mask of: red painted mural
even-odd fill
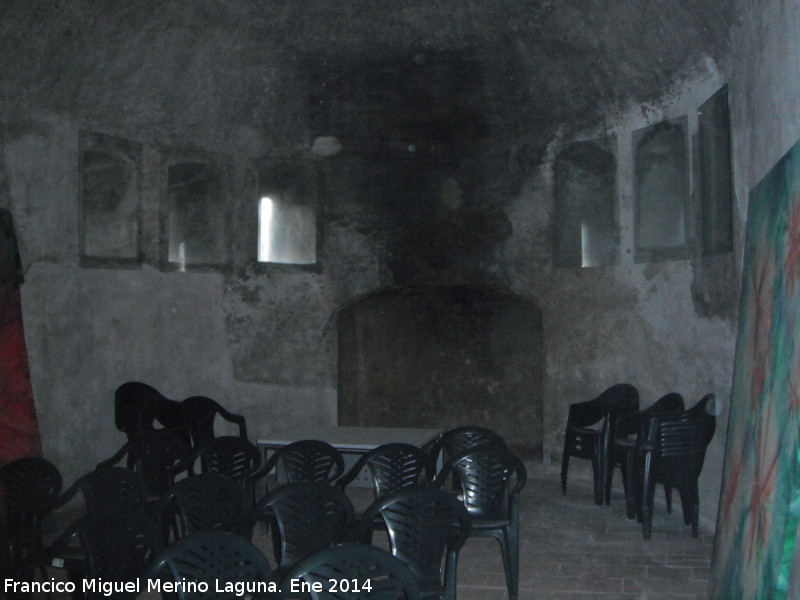
[[[22,279],[20,259],[10,213],[0,209],[0,466],[20,456],[41,455],[41,442],[34,404],[22,318],[20,290]]]

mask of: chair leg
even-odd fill
[[[689,513],[690,521],[693,537],[698,537],[699,529],[699,492],[697,482],[696,480],[691,482],[688,495],[690,496],[689,505],[690,508]]]
[[[442,596],[442,600],[456,600],[457,590],[457,575],[458,551],[448,551],[445,570],[444,595]]]
[[[496,538],[500,544],[505,574],[507,589],[509,600],[518,600],[519,575],[519,542],[518,531],[514,531],[514,527],[508,527],[497,533]]]
[[[691,511],[692,501],[690,493],[688,489],[679,488],[679,496],[681,501],[682,509],[683,520],[685,525],[691,525]]]
[[[614,464],[609,460],[606,465],[604,470],[605,470],[603,486],[604,490],[604,496],[605,504],[608,505],[610,504],[610,498],[613,479],[614,468]],[[623,487],[625,484],[623,475],[623,477]]]
[[[603,505],[604,490],[603,481],[604,481],[603,464],[602,458],[597,452],[592,459],[594,491],[594,500],[596,505]]]
[[[623,476],[625,484],[626,512],[627,519],[633,519],[637,516],[640,492],[637,478],[635,472],[634,455],[634,451],[627,451],[625,455]]]
[[[650,539],[652,530],[652,520],[653,504],[655,489],[655,480],[650,471],[650,457],[648,456],[645,460],[644,475],[643,479],[641,508],[642,518],[642,527],[644,539]]]
[[[567,473],[569,464],[569,455],[565,450],[562,456],[561,475],[561,483],[562,495],[566,494],[567,477]]]
[[[672,487],[666,484],[663,486],[664,490],[666,505],[667,514],[672,514]]]

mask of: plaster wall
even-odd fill
[[[78,119],[53,113],[5,112],[6,123],[2,154],[6,188],[21,239],[25,278],[21,289],[31,372],[45,455],[59,465],[68,481],[84,472],[125,443],[125,436],[113,427],[113,394],[116,387],[126,380],[140,380],[153,384],[168,397],[178,399],[197,394],[215,397],[231,410],[245,415],[254,437],[301,423],[336,423],[336,400],[331,353],[317,352],[312,361],[307,354],[324,345],[329,301],[318,273],[291,273],[268,286],[268,293],[247,285],[249,277],[220,272],[163,272],[159,270],[158,216],[162,174],[158,143],[146,143],[142,205],[144,262],[139,269],[81,268],[78,263]],[[249,186],[249,157],[241,158],[233,148],[232,161],[242,163],[234,178],[234,189]],[[143,131],[120,124],[115,131],[135,139]],[[272,315],[272,324],[254,334],[253,328]],[[249,332],[241,342],[241,321],[247,320]],[[298,330],[295,319],[303,319],[308,329]],[[248,310],[255,302],[259,309],[254,317]]]

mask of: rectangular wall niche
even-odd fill
[[[712,255],[733,251],[733,209],[730,128],[727,85],[717,92],[698,109],[699,155],[698,159],[699,193],[702,251],[703,255]]]
[[[79,230],[80,260],[82,266],[127,267],[139,265],[141,261],[141,219],[142,145],[128,140],[82,130],[79,134],[79,197],[80,225]]]
[[[317,171],[305,161],[278,163],[261,160],[259,170],[258,221],[259,225],[257,257],[258,262],[300,265],[311,265],[317,263]]]
[[[183,271],[193,268],[197,269],[221,267],[228,262],[228,198],[226,161],[222,157],[205,153],[189,153],[178,151],[168,151],[166,182],[162,212],[162,241],[162,264],[165,269]]]
[[[633,140],[635,156],[635,262],[645,262],[682,259],[689,257],[689,165],[687,140],[688,120],[685,116],[656,124],[633,132]]]
[[[616,264],[618,255],[618,238],[615,218],[616,178],[616,162],[613,151],[614,137],[606,137],[596,140],[573,143],[558,154],[555,163],[554,260],[558,267],[590,267]]]

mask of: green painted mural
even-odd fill
[[[798,142],[751,192],[748,213],[739,324],[725,465],[718,516],[710,598],[721,600],[784,600],[800,583],[792,578],[791,567],[796,548],[800,486],[800,454],[798,450],[800,403],[800,146]]]

